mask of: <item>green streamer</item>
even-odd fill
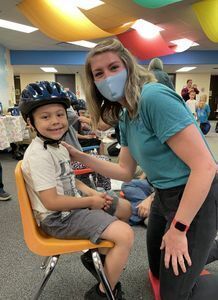
[[[183,0],[133,0],[133,2],[137,3],[137,4],[147,8],[158,8],[174,3],[182,1]]]

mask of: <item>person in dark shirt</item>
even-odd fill
[[[163,84],[167,86],[173,90],[175,90],[175,89],[171,80],[168,74],[164,71],[163,70],[163,63],[160,58],[155,58],[151,60],[148,67],[148,71],[153,73],[158,82]]]
[[[181,91],[181,95],[185,102],[190,99],[189,94],[192,90],[193,91],[197,94],[199,94],[199,89],[198,91],[197,85],[192,83],[192,79],[188,79],[187,82],[187,86],[182,89]]]

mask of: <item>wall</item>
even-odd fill
[[[210,80],[211,74],[209,73],[198,74],[194,73],[189,73],[189,72],[187,73],[176,73],[176,86],[175,86],[177,93],[181,94],[181,91],[184,86],[186,86],[186,83],[188,79],[192,79],[194,84],[197,84],[197,86],[200,92],[198,96],[197,94],[197,99],[198,99],[200,94],[205,94],[209,97]]]
[[[32,83],[38,81],[55,81],[55,77],[53,73],[48,73],[42,74],[44,73],[40,73],[38,74],[20,74],[20,77],[21,91],[30,83]]]
[[[75,93],[77,97],[77,98],[82,99],[86,100],[85,99],[85,98],[84,83],[85,85],[84,79],[85,81],[84,76],[84,74],[82,73],[76,73],[76,78],[75,76],[76,82],[76,89]]]

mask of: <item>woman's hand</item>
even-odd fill
[[[74,158],[76,157],[75,156],[80,154],[82,152],[76,149],[76,148],[69,144],[63,141],[61,141],[61,143],[68,151],[70,155],[74,160],[78,160]]]
[[[150,196],[146,198],[138,205],[137,204],[138,212],[138,216],[142,218],[145,218],[149,216],[151,204],[153,200],[153,195],[150,195]]]
[[[179,274],[179,267],[178,269],[179,265],[180,267],[185,274],[186,270],[186,266],[185,263],[187,263],[190,267],[192,263],[188,251],[188,244],[186,234],[185,232],[181,232],[172,226],[169,229],[165,234],[162,239],[162,243],[160,248],[162,251],[165,247],[165,255],[164,259],[165,267],[168,269],[170,265],[170,261],[171,261],[172,267],[175,275],[178,276]]]

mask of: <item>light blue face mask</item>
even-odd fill
[[[126,84],[127,76],[127,70],[125,69],[120,72],[116,74],[113,76],[107,77],[106,79],[99,81],[95,81],[95,84],[98,90],[104,97],[112,102],[117,102],[121,100],[124,96],[125,84]]]

